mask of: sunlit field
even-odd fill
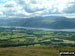
[[[57,47],[66,46],[75,47],[75,32],[66,32],[58,31],[60,32],[54,31],[50,31],[36,30],[23,29],[19,29],[11,28],[12,29],[8,28],[1,28],[0,31],[0,47],[7,47],[20,46],[52,46],[50,45]]]

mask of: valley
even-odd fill
[[[60,31],[48,31],[40,30],[32,29],[28,29],[14,28],[0,28],[0,47],[7,47],[20,46],[53,46],[57,47],[66,46],[75,47],[75,32]]]

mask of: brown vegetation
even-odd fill
[[[69,47],[63,47],[59,48],[49,47],[44,47],[46,46],[40,47],[41,46],[37,47],[38,46],[35,47],[31,46],[29,47],[14,47],[4,48],[0,48],[0,56],[59,56],[59,53],[58,55],[59,50],[66,51],[75,51],[75,48]]]

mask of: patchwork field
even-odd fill
[[[50,31],[36,30],[31,30],[23,29],[9,28],[0,28],[0,56],[61,56],[57,53],[59,53],[59,51],[75,51],[75,32],[63,32],[59,31],[59,32],[54,31]],[[73,56],[71,55],[65,55],[68,56]]]
[[[23,29],[9,28],[0,28],[0,47],[6,47],[19,46],[32,46],[30,45],[35,46],[51,46],[51,45],[56,47],[60,47],[65,46],[75,47],[75,32],[64,32],[58,31],[60,32],[54,31],[50,31],[36,30],[28,30],[30,29],[26,30],[28,29]]]

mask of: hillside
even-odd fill
[[[60,29],[75,29],[75,19],[69,19],[65,17],[51,16],[48,16],[44,17],[39,17],[25,18],[15,18],[3,19],[4,18],[0,19],[0,26],[17,26],[30,27],[44,28]]]
[[[10,48],[0,48],[0,56],[59,56],[58,52],[59,52],[60,49],[61,51],[68,51],[69,50],[69,51],[75,51],[75,48],[71,48],[71,47],[53,48],[53,47],[45,47],[45,46],[42,46],[42,47],[33,47],[32,45],[31,47],[10,47]],[[72,55],[66,55],[66,56],[72,56]],[[74,56],[74,55],[73,55]]]

